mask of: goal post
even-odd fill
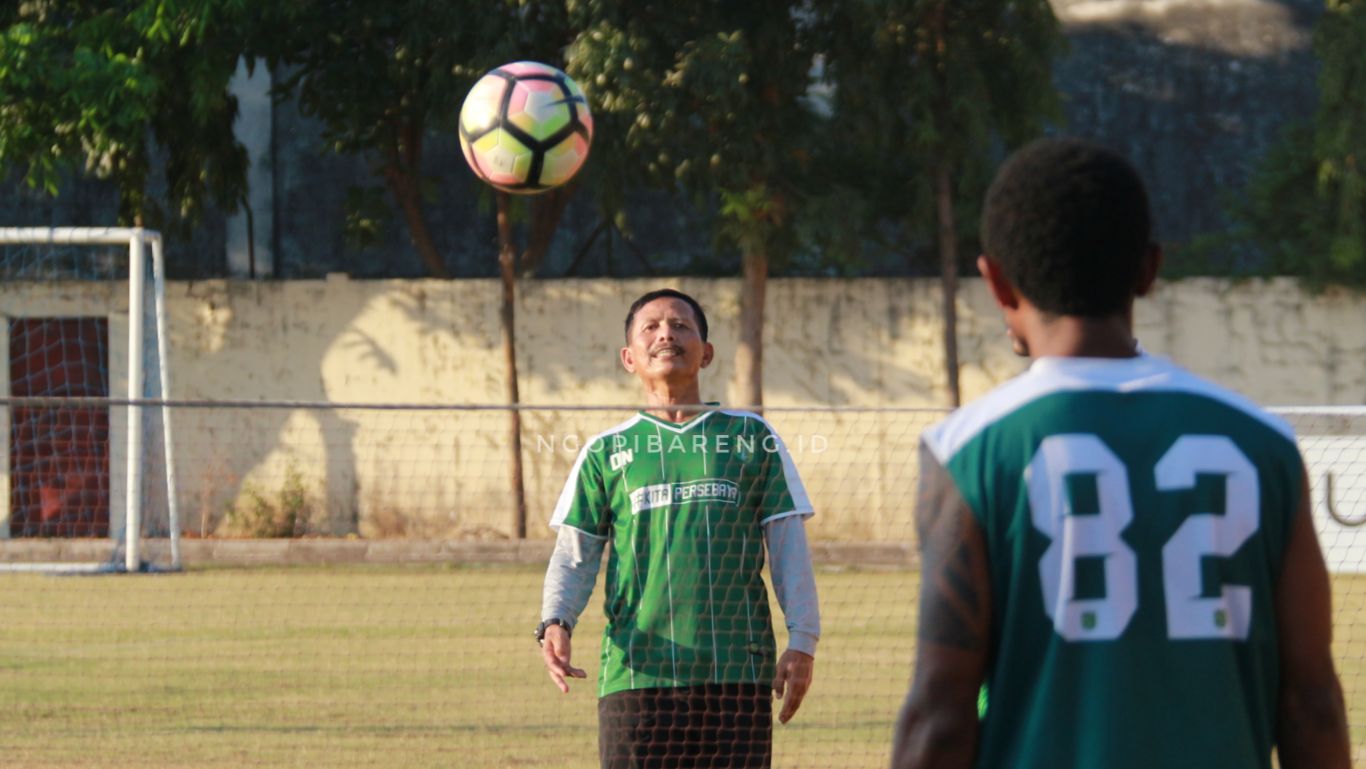
[[[20,410],[84,412],[55,419],[63,427],[92,420],[100,425],[78,437],[37,436],[29,449],[42,468],[79,466],[76,482],[52,468],[18,477],[19,457],[7,456],[1,468],[9,487],[0,504],[5,513],[0,538],[8,538],[16,528],[16,499],[41,497],[39,522],[17,532],[22,536],[98,536],[100,516],[106,516],[108,535],[116,544],[112,561],[76,567],[61,563],[60,570],[117,570],[135,572],[149,567],[143,540],[150,534],[146,505],[149,455],[154,452],[165,481],[164,567],[180,569],[180,517],[176,491],[171,410],[164,404],[170,393],[163,240],[158,232],[141,228],[30,227],[0,229],[0,314],[8,321],[3,332],[9,374],[33,375],[33,386],[10,381],[4,391],[8,431],[19,429],[11,421]],[[13,360],[12,337],[26,330],[44,347],[31,361]],[[99,373],[84,375],[87,387],[71,383],[71,373],[40,370],[42,366],[64,365],[74,355],[71,365],[100,367]],[[74,515],[61,505],[83,496],[77,507],[105,506],[103,510],[81,509],[74,517],[91,526],[52,524],[52,519]],[[127,280],[127,305],[122,308],[109,283]],[[101,324],[95,331],[71,331],[85,321]],[[69,449],[89,452],[87,457],[60,456]],[[91,337],[108,349],[85,350]],[[160,422],[160,435],[148,435],[153,420]],[[107,438],[104,446],[91,446],[96,434]],[[105,417],[84,413],[106,407]],[[121,378],[115,368],[120,361],[127,362]],[[104,471],[108,481],[90,481]],[[24,447],[10,438],[12,452]],[[127,356],[115,356],[121,346]]]

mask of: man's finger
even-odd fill
[[[548,634],[542,648],[542,656],[549,676],[562,693],[568,693],[569,689],[566,677],[579,678],[586,678],[586,671],[574,667],[570,664],[571,654],[571,647],[567,636],[562,636],[558,633]]]
[[[567,694],[569,691],[569,687],[562,674],[558,671],[552,668],[548,668],[547,671],[549,676],[559,690],[563,693]]]
[[[807,684],[797,681],[793,681],[792,685],[788,689],[787,695],[784,700],[784,704],[779,716],[780,723],[785,724],[795,715],[801,704],[808,688]]]
[[[786,680],[788,676],[788,671],[786,667],[780,665],[772,685],[773,692],[776,698],[783,699],[785,695],[786,685]]]
[[[563,693],[568,693],[568,686],[564,679],[566,675],[571,675],[564,664],[560,660],[549,648],[543,650],[543,657],[549,677],[561,691]]]

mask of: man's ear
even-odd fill
[[[622,347],[620,351],[620,362],[628,373],[635,373],[635,363],[633,354],[629,347]]]
[[[703,354],[701,364],[701,368],[707,368],[713,360],[714,356],[714,348],[712,344],[708,342],[704,342]]]
[[[1149,245],[1142,259],[1138,281],[1135,287],[1135,296],[1140,297],[1146,296],[1152,289],[1164,259],[1164,255],[1160,244],[1154,242]]]
[[[1002,267],[990,256],[983,254],[977,259],[977,266],[995,302],[1004,310],[1013,310],[1018,308],[1021,299],[1016,289],[1005,276]]]

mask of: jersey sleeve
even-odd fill
[[[554,509],[549,524],[552,529],[558,530],[563,526],[574,528],[591,537],[605,539],[609,536],[611,521],[607,495],[600,466],[596,455],[586,445],[577,458]]]
[[[796,468],[784,443],[778,435],[766,426],[762,440],[762,467],[753,492],[758,511],[759,523],[766,524],[781,518],[797,515],[807,519],[815,513]]]

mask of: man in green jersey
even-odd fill
[[[1332,659],[1329,581],[1312,526],[1305,470],[1289,425],[1239,396],[1139,350],[1132,335],[1132,302],[1152,287],[1162,255],[1153,243],[1147,194],[1135,170],[1117,154],[1087,142],[1049,138],[1022,149],[1002,167],[986,198],[980,271],[1000,308],[1017,352],[1034,358],[1029,370],[927,431],[922,442],[917,522],[922,558],[917,660],[912,685],[897,726],[893,760],[896,769],[976,767],[995,769],[1164,769],[1174,767],[1271,769],[1273,748],[1283,769],[1345,769],[1349,764],[1344,705]]]
[[[814,580],[803,523],[813,509],[784,444],[760,415],[701,404],[699,374],[713,358],[704,311],[690,296],[667,289],[644,294],[628,311],[620,363],[642,383],[648,409],[591,439],[579,454],[551,519],[558,538],[547,572],[538,637],[551,681],[568,693],[567,679],[587,676],[571,664],[571,631],[590,596],[607,542],[606,615],[598,689],[600,758],[604,769],[645,769],[654,767],[767,768],[771,757],[771,697],[784,698],[779,720],[785,723],[795,714],[810,685],[820,627]],[[788,648],[778,660],[766,588],[761,576],[765,552],[789,633]]]

